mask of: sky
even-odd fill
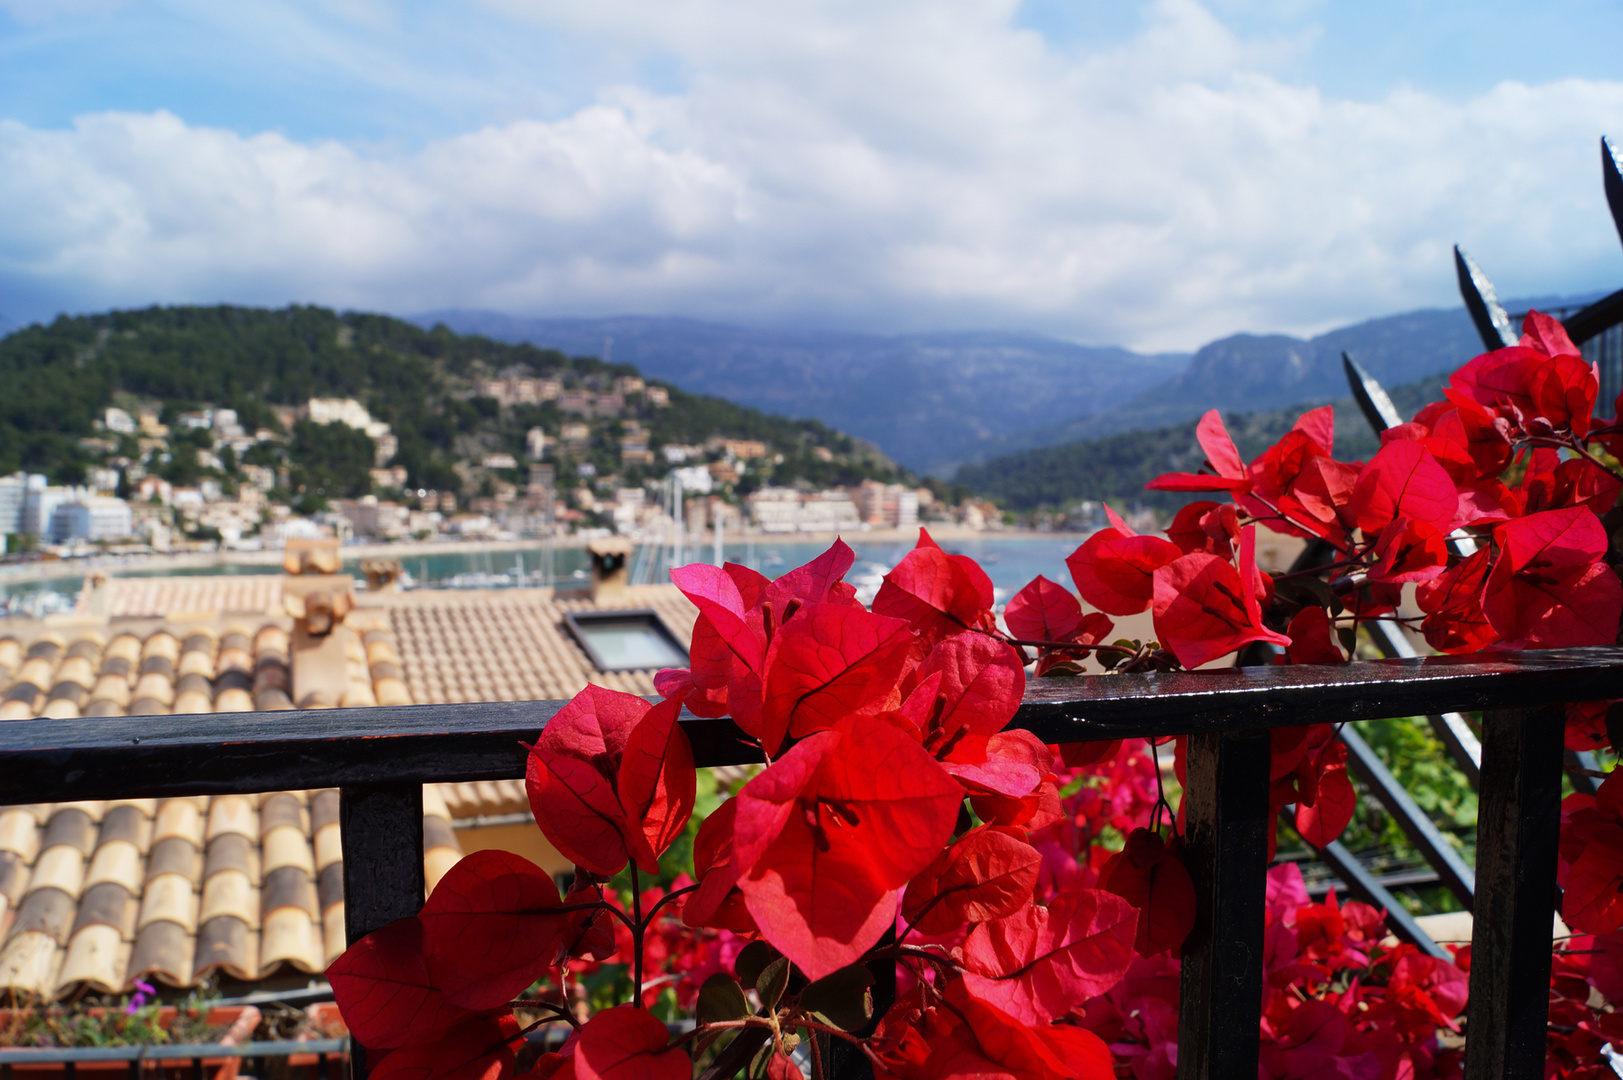
[[[1623,136],[1623,6],[1612,0],[1361,0],[592,0],[210,0],[0,0],[0,318],[15,324],[72,312],[163,303],[310,303],[404,314],[458,307],[531,315],[674,314],[736,323],[896,332],[994,328],[1151,350],[1187,349],[1235,331],[1309,333],[1375,315],[1458,302],[1449,247],[1463,244],[1507,297],[1611,290],[1623,286],[1623,251],[1601,194],[1599,136]]]

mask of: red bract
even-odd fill
[[[897,683],[916,638],[906,621],[872,614],[863,608],[817,602],[804,607],[776,633],[767,655],[760,736],[767,753],[775,755],[786,733],[798,738],[829,728],[844,717],[874,713],[892,705]]]
[[[521,992],[555,962],[563,939],[572,925],[568,915],[555,912],[561,902],[556,884],[544,871],[517,855],[495,849],[472,852],[453,866],[437,884],[418,917],[425,930],[425,948],[447,1002],[475,1012],[500,1007]]]
[[[1292,664],[1342,664],[1345,658],[1333,639],[1333,625],[1327,612],[1321,607],[1305,607],[1293,617],[1287,628],[1287,634],[1291,642],[1287,649],[1287,657]]]
[[[632,730],[623,750],[616,784],[629,826],[640,829],[647,847],[657,859],[684,830],[695,806],[696,774],[691,744],[678,719],[682,703],[678,698],[650,708]]]
[[[1217,409],[1205,413],[1196,428],[1197,439],[1206,455],[1208,464],[1216,474],[1166,473],[1146,485],[1148,489],[1178,491],[1227,491],[1241,493],[1251,490],[1252,482],[1246,473],[1245,466],[1224,426]]]
[[[1237,518],[1234,506],[1203,500],[1190,503],[1179,510],[1166,530],[1167,538],[1184,553],[1203,552],[1229,558],[1232,553],[1227,530],[1219,524],[1220,518],[1211,520],[1213,527],[1208,527],[1208,515],[1215,511],[1219,515],[1226,509],[1229,516]]]
[[[1182,556],[1154,574],[1154,626],[1158,638],[1186,668],[1195,668],[1257,640],[1288,646],[1291,639],[1262,625],[1254,547],[1254,526],[1242,531],[1239,570],[1225,560],[1199,553]]]
[[[1567,647],[1615,643],[1623,604],[1623,583],[1602,561],[1609,541],[1598,519],[1589,510],[1576,507],[1537,514],[1498,526],[1493,535],[1501,554],[1486,582],[1481,606],[1488,621],[1507,647]]]
[[[416,917],[394,922],[356,941],[328,967],[326,974],[349,1031],[364,1045],[371,1048],[391,1048],[422,1040],[467,1015],[467,1011],[448,1002],[430,972],[422,922]]]
[[[1295,821],[1298,832],[1312,845],[1321,849],[1327,846],[1341,834],[1351,820],[1357,804],[1357,795],[1347,775],[1345,748],[1337,739],[1326,743],[1315,759],[1314,768],[1317,777],[1311,800],[1304,798],[1297,806]]]
[[[1019,830],[983,827],[970,832],[938,856],[908,883],[901,915],[920,932],[929,935],[947,934],[966,922],[981,922],[1006,916],[1032,900],[1042,856],[1022,839]]]
[[[520,1026],[510,1012],[496,1015],[479,1015],[466,1017],[432,1042],[407,1046],[389,1053],[368,1075],[386,1080],[503,1080],[514,1073],[515,1057],[512,1045],[518,1039]]]
[[[1062,586],[1040,575],[1010,599],[1005,608],[1004,618],[1011,634],[1018,639],[1029,641],[1067,641],[1082,621],[1082,611],[1076,597]]]
[[[1105,863],[1099,874],[1099,887],[1126,899],[1138,912],[1137,931],[1134,948],[1139,955],[1147,957],[1170,950],[1179,950],[1195,922],[1196,896],[1193,882],[1181,860],[1182,839],[1175,839],[1172,845],[1167,845],[1157,833],[1145,828],[1138,828],[1129,833],[1125,846]]]
[[[657,873],[657,854],[650,846],[641,821],[630,816],[618,788],[622,758],[635,727],[655,708],[653,723],[663,729],[681,709],[679,698],[653,706],[640,697],[589,685],[550,720],[529,754],[525,784],[537,823],[558,850],[580,866],[607,877],[634,858],[643,871]],[[648,774],[647,760],[634,767],[645,783],[659,784],[658,774]],[[661,743],[674,750],[669,739],[656,735],[648,746]],[[675,812],[667,799],[665,809]],[[662,824],[654,832],[668,831]]]
[[[1490,552],[1484,548],[1431,581],[1420,585],[1416,591],[1417,604],[1426,615],[1421,628],[1428,643],[1440,652],[1457,653],[1476,651],[1496,641],[1498,636],[1483,611],[1481,600],[1488,573],[1492,565]]]
[[[664,1023],[635,1005],[622,1005],[596,1014],[580,1030],[574,1058],[577,1080],[690,1080],[693,1062],[683,1046],[669,1046],[669,1034]]]
[[[921,728],[925,748],[939,759],[975,764],[986,761],[988,741],[1004,729],[1015,716],[1023,696],[1026,680],[1020,660],[1009,646],[992,637],[977,632],[951,636],[935,646],[915,675],[920,681],[905,703],[902,713]]]
[[[1457,512],[1459,497],[1454,483],[1432,455],[1417,443],[1405,440],[1387,442],[1359,474],[1352,500],[1356,524],[1369,536],[1375,536],[1400,516],[1443,530],[1450,528]]]
[[[700,888],[685,901],[682,918],[691,926],[706,926],[741,933],[754,933],[758,930],[745,905],[742,892],[737,887],[739,871],[733,860],[734,827],[739,800],[735,797],[727,800],[702,823],[694,840],[693,853],[695,872],[700,877]]]
[[[893,924],[897,908],[897,890],[928,863],[952,834],[964,791],[907,733],[881,719],[851,718],[803,740],[748,783],[738,797],[733,856],[748,909],[766,938],[814,980],[856,961]]]
[[[1104,992],[1123,976],[1131,961],[1136,933],[1136,911],[1124,898],[1102,890],[1084,889],[1058,895],[1047,908],[1029,906],[999,920],[978,925],[962,946],[966,987],[975,995],[1027,1023],[1045,1023],[1066,1013],[1089,997]]]
[[[942,551],[925,530],[921,529],[918,544],[885,578],[872,606],[874,613],[907,620],[921,635],[925,646],[964,630],[989,625],[994,594],[991,581],[971,558]]]
[[[1066,561],[1079,592],[1088,602],[1108,614],[1124,616],[1140,613],[1151,605],[1154,595],[1154,572],[1181,556],[1179,548],[1167,540],[1125,533],[1118,528],[1106,528],[1093,533]]]
[[[1376,562],[1368,571],[1368,579],[1378,583],[1393,584],[1429,581],[1441,575],[1446,568],[1449,553],[1446,536],[1442,530],[1427,523],[1400,517],[1387,525],[1378,536],[1375,547]]]

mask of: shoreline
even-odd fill
[[[82,577],[98,571],[112,574],[169,570],[183,577],[188,571],[231,566],[280,566],[283,555],[281,548],[257,551],[188,552],[172,554],[157,553],[127,556],[94,556],[83,559],[48,560],[0,566],[0,587]],[[409,558],[443,554],[528,551],[538,550],[544,541],[538,539],[515,540],[453,540],[356,543],[343,546],[339,551],[345,563],[367,558]],[[729,533],[722,538],[729,547],[751,540],[757,547],[775,544],[831,544],[837,534],[851,543],[891,544],[915,542],[918,534],[914,529],[875,529],[866,531],[834,533]],[[939,524],[926,526],[934,539],[944,544],[970,541],[1083,540],[1086,534],[1026,530],[978,530]],[[554,548],[584,549],[588,539],[572,536],[554,539]],[[688,550],[701,561],[713,548],[707,533]]]

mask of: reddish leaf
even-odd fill
[[[575,1053],[575,1071],[579,1080],[691,1080],[692,1062],[684,1046],[669,1046],[669,1033],[664,1023],[642,1008],[627,1003],[594,1015],[580,1030]]]
[[[1123,535],[1118,529],[1108,528],[1094,532],[1066,561],[1079,593],[1092,605],[1109,614],[1123,616],[1140,613],[1150,606],[1154,596],[1153,573],[1178,558],[1181,553],[1175,544],[1156,537]]]
[[[802,740],[746,785],[739,795],[733,855],[748,908],[766,938],[814,980],[856,961],[892,925],[896,912],[896,891],[929,862],[952,835],[963,794],[961,787],[905,732],[882,719],[855,717]]]
[[[557,849],[575,863],[605,877],[618,872],[633,855],[644,869],[658,865],[640,829],[627,821],[615,785],[621,757],[632,730],[651,707],[645,699],[589,684],[548,722],[528,756],[525,785],[538,826]]]
[[[512,1045],[519,1035],[520,1026],[509,1011],[500,1014],[468,1016],[433,1040],[396,1049],[369,1071],[369,1076],[381,1080],[504,1080],[514,1073],[515,1055]]]
[[[690,743],[678,720],[682,704],[680,700],[671,700],[652,707],[634,727],[623,751],[616,785],[629,826],[641,829],[649,851],[655,858],[655,865],[639,867],[651,873],[658,873],[657,859],[685,829],[696,799],[696,772]]]
[[[655,689],[662,697],[680,701],[697,716],[714,718],[729,715],[728,690],[735,659],[734,651],[717,633],[707,616],[700,612],[695,621],[689,647],[691,669],[668,669],[658,672],[654,678]]]
[[[1297,804],[1295,820],[1297,830],[1304,840],[1321,850],[1339,837],[1351,820],[1357,804],[1357,796],[1347,774],[1345,749],[1339,741],[1330,741],[1321,751],[1315,765],[1318,776],[1316,795],[1310,806],[1304,801]]]
[[[1345,658],[1333,638],[1333,627],[1328,613],[1322,607],[1310,606],[1304,608],[1293,617],[1287,628],[1287,635],[1292,643],[1287,648],[1287,657],[1292,664],[1339,664],[1345,662]]]
[[[348,1028],[363,1045],[373,1048],[401,1047],[465,1017],[467,1011],[447,1002],[431,975],[425,948],[423,924],[416,917],[394,922],[356,941],[328,967],[326,974]]]
[[[847,716],[873,713],[895,704],[891,699],[914,642],[914,634],[905,621],[838,604],[816,603],[807,605],[775,634],[768,655],[762,705],[761,741],[769,754],[775,754],[786,733],[798,738],[829,728]]]
[[[923,644],[929,646],[943,638],[981,624],[989,619],[994,595],[991,581],[976,563],[966,556],[946,554],[922,528],[919,543],[886,577],[871,607],[875,613],[905,619],[923,635]]]
[[[1240,570],[1216,556],[1198,553],[1182,556],[1154,573],[1154,627],[1160,642],[1174,653],[1185,668],[1192,669],[1235,650],[1252,641],[1266,641],[1288,647],[1290,639],[1262,625],[1254,556],[1254,525],[1241,532]]]
[[[571,920],[553,911],[561,902],[555,882],[543,870],[517,855],[497,850],[473,851],[454,865],[433,889],[419,916],[425,931],[425,946],[442,992],[450,1003],[477,1012],[500,1007],[527,987],[554,961]]]
[[[1482,601],[1483,614],[1507,646],[1550,648],[1613,644],[1623,608],[1623,585],[1614,572],[1601,561],[1609,546],[1605,530],[1591,511],[1576,507],[1543,512],[1498,526],[1493,535],[1501,554],[1487,580]]]
[[[1081,623],[1082,615],[1080,604],[1072,593],[1044,576],[1040,575],[1008,601],[1004,613],[1005,622],[1014,638],[1029,641],[1067,641]]]
[[[966,986],[973,994],[1027,1023],[1044,1023],[1057,1018],[1090,997],[1104,993],[1119,981],[1131,962],[1136,931],[1136,912],[1125,899],[1103,890],[1081,889],[1059,894],[1047,908],[1028,906],[1001,920],[978,924],[963,944]]]
[[[1196,895],[1192,880],[1180,857],[1181,840],[1169,847],[1156,832],[1138,827],[1130,833],[1123,849],[1110,857],[1099,871],[1099,887],[1124,898],[1138,913],[1134,951],[1145,957],[1180,948],[1195,923]]]
[[[1362,470],[1355,487],[1352,501],[1356,523],[1367,535],[1373,536],[1401,515],[1443,530],[1451,527],[1458,505],[1458,494],[1454,483],[1432,455],[1414,441],[1400,440],[1387,443]]]
[[[981,922],[1009,915],[1021,905],[1031,902],[1042,859],[1040,854],[1022,839],[1019,831],[985,827],[971,831],[939,855],[908,883],[902,909],[903,917],[925,935],[947,934],[966,922]]]
[[[700,610],[709,620],[717,635],[733,649],[747,666],[758,669],[766,643],[745,629],[745,617],[748,610],[734,577],[724,569],[706,564],[694,564],[672,569],[671,580]]]
[[[1056,783],[1046,780],[1030,793],[1018,798],[985,790],[972,791],[970,802],[977,815],[988,824],[1003,826],[1017,826],[1028,831],[1040,830],[1061,820],[1066,816],[1059,800]]]
[[[1121,745],[1121,739],[1061,744],[1060,748],[1062,760],[1066,766],[1074,768],[1088,767],[1115,756]]]
[[[758,930],[744,905],[742,892],[737,888],[738,870],[733,861],[734,830],[738,801],[736,796],[725,801],[701,823],[693,844],[694,871],[700,879],[700,888],[683,901],[683,919],[689,926],[728,929],[738,933],[754,933]]]

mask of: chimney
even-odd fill
[[[594,604],[601,606],[625,602],[629,596],[629,579],[628,562],[633,550],[632,541],[620,537],[595,538],[588,542],[587,549],[591,563],[591,594]]]

